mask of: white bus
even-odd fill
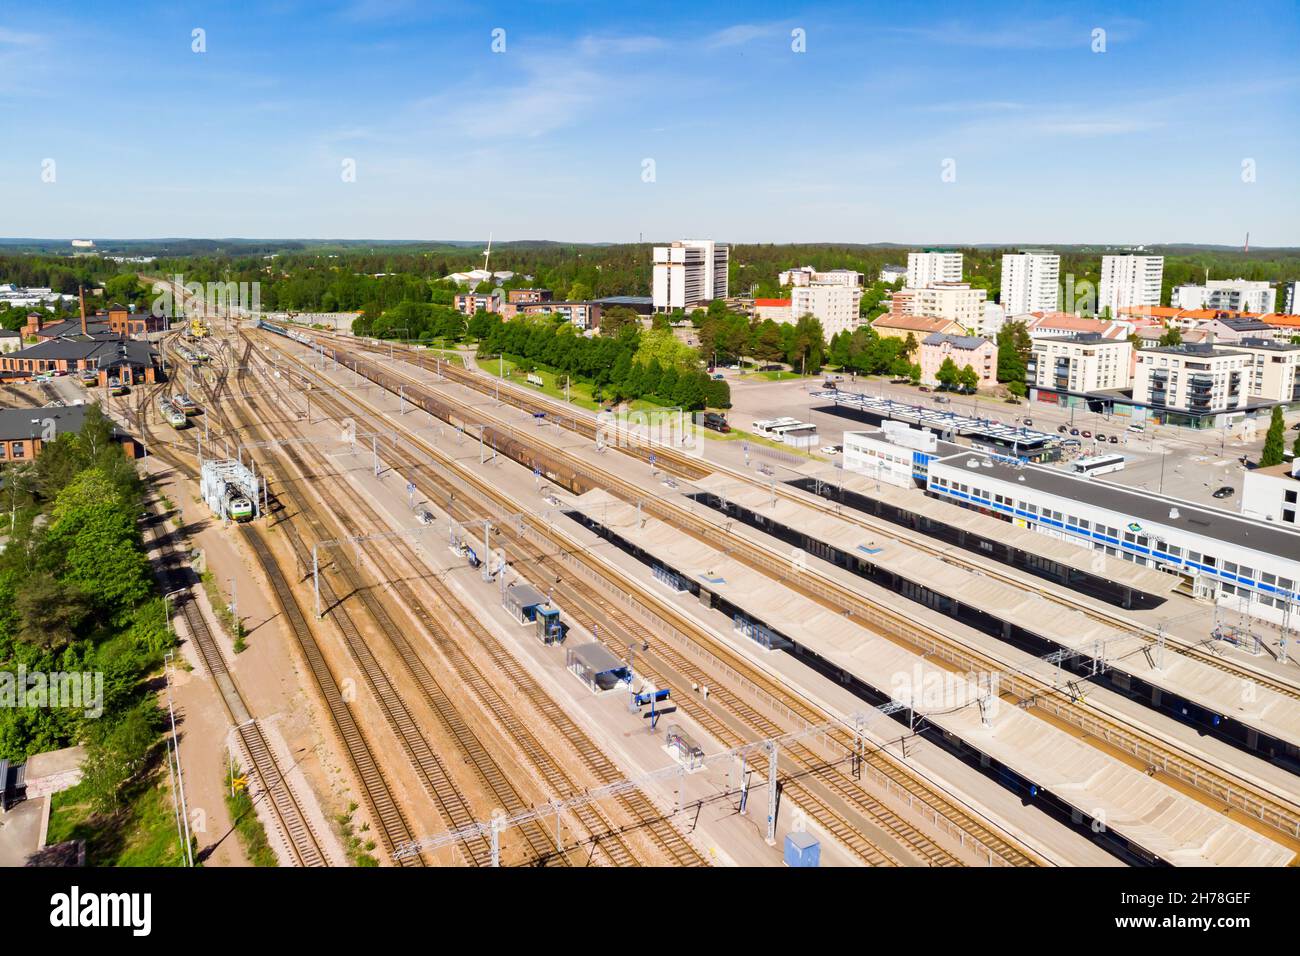
[[[766,420],[754,420],[753,426],[756,433],[763,435],[773,435],[779,428],[802,424],[797,419],[786,417]]]
[[[1107,454],[1080,458],[1073,462],[1072,467],[1075,474],[1092,476],[1105,474],[1121,470],[1125,467],[1125,456],[1117,454]]]

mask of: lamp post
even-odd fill
[[[173,634],[171,623],[171,613],[168,604],[172,597],[188,591],[188,587],[182,587],[166,593],[164,596],[165,621],[169,637]]]

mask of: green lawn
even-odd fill
[[[159,765],[148,780],[130,797],[129,802],[110,815],[93,814],[81,785],[53,795],[47,842],[51,845],[71,839],[86,840],[87,865],[97,867],[172,867],[185,865],[183,850],[179,841],[170,785],[165,767]]]

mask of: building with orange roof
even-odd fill
[[[926,337],[933,334],[950,334],[961,335],[964,331],[960,323],[949,319],[915,315],[896,315],[888,313],[877,318],[872,324],[872,328],[883,338],[897,338],[904,339],[910,334],[918,343]]]
[[[1088,336],[1095,335],[1103,339],[1126,339],[1135,323],[1124,321],[1109,321],[1082,317],[1069,312],[1050,312],[1046,313],[1029,313],[1023,320],[1032,339]]]

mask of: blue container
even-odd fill
[[[818,840],[810,834],[805,832],[787,834],[785,839],[784,850],[784,864],[790,867],[818,867],[820,859],[820,845]]]

